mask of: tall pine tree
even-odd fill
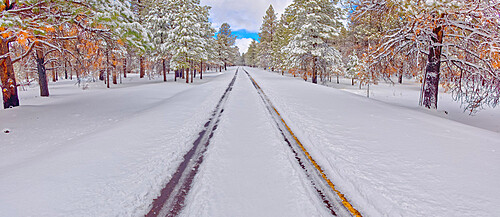
[[[260,67],[268,68],[271,67],[274,71],[274,67],[275,58],[273,54],[274,49],[273,48],[274,42],[276,39],[276,34],[278,23],[276,14],[272,5],[270,5],[267,11],[265,16],[263,17],[263,21],[262,25],[260,29],[261,31],[259,34],[260,39],[260,43],[259,48],[260,46],[258,57],[259,55],[259,63]]]

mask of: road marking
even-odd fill
[[[352,205],[342,193],[338,190],[336,188],[332,181],[327,177],[323,169],[319,165],[312,157],[305,147],[295,135],[291,129],[282,117],[276,108],[271,102],[260,86],[258,84],[245,69],[243,69],[246,73],[258,91],[259,91],[263,94],[263,98],[267,103],[274,111],[286,128],[295,141],[299,146],[302,151],[307,157],[310,162],[320,174],[322,179],[327,182],[328,185],[335,193],[340,199],[343,205],[353,216],[360,217],[362,216],[360,212],[352,206]]]

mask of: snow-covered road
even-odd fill
[[[246,75],[240,72],[221,119],[221,123],[216,131],[213,141],[207,152],[206,159],[200,170],[192,190],[188,197],[187,204],[181,216],[329,216],[329,211],[323,207],[322,203],[308,185],[308,181],[297,166],[292,154],[272,120],[257,92]]]
[[[207,73],[202,81],[197,80],[191,85],[171,82],[163,83],[141,80],[136,82],[129,80],[121,87],[108,90],[99,88],[83,91],[63,81],[52,85],[52,97],[43,99],[30,97],[36,95],[36,89],[21,93],[22,107],[0,111],[0,129],[10,129],[9,133],[0,133],[0,216],[142,216],[150,211],[152,203],[176,171],[184,156],[191,148],[233,77],[237,68],[232,68],[224,73]],[[500,134],[437,117],[421,112],[394,106],[323,86],[315,85],[267,71],[244,67],[262,89],[291,129],[328,177],[363,216],[494,216],[500,213]],[[329,212],[301,168],[251,81],[244,73],[238,73],[218,124],[181,211],[180,216],[330,216]]]

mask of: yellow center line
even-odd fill
[[[327,177],[323,170],[316,162],[309,153],[303,145],[295,135],[291,129],[282,117],[276,108],[271,104],[270,105],[279,117],[285,126],[296,142],[300,147],[309,160],[311,162],[321,175],[323,179],[327,182],[330,187],[339,197],[342,201],[342,204],[350,211],[353,216],[360,217],[362,216],[358,210],[356,210],[343,194],[338,190],[336,188],[332,181]],[[250,78],[257,88],[265,95],[264,91],[263,91],[254,79],[249,75]]]

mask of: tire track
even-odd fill
[[[339,216],[352,216],[361,217],[360,212],[354,208],[344,195],[339,191],[338,191],[333,183],[326,175],[323,170],[312,157],[295,135],[267,96],[250,74],[243,68],[243,69],[251,81],[271,115],[274,121],[281,133],[285,141],[293,153],[295,158],[309,180],[312,186],[325,206],[333,216],[341,215]]]
[[[184,206],[185,199],[191,188],[194,178],[197,173],[200,166],[203,162],[204,156],[210,141],[214,134],[214,131],[217,129],[221,115],[224,111],[224,107],[238,75],[239,67],[236,71],[234,76],[218,103],[209,119],[205,124],[203,130],[199,133],[197,138],[193,143],[193,147],[184,155],[184,159],[178,167],[170,180],[162,190],[160,196],[153,201],[152,206],[146,217],[166,216],[170,217],[178,215]]]

